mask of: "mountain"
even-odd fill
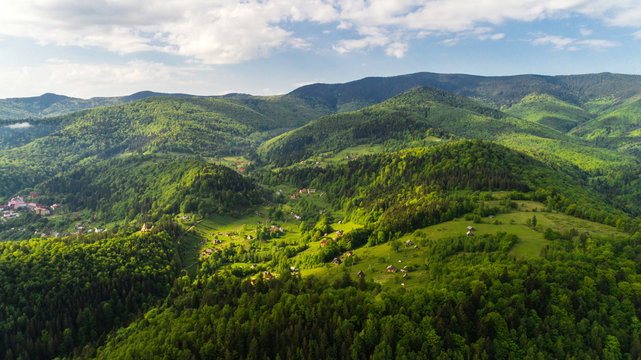
[[[389,77],[370,77],[342,84],[315,84],[304,86],[293,91],[290,94],[322,104],[338,112],[355,110],[381,102],[394,96],[415,88],[429,86],[476,100],[486,105],[499,108],[516,104],[529,94],[548,94],[570,104],[578,106],[589,106],[593,109],[602,109],[616,104],[641,93],[641,76],[605,73],[596,74],[558,76],[526,75],[488,77],[462,74],[442,74],[422,72],[413,74]],[[593,105],[605,98],[609,99],[607,103],[600,106]]]
[[[641,334],[638,317],[641,312],[641,165],[639,158],[640,77],[605,73],[567,76],[522,75],[505,77],[420,73],[387,78],[369,78],[345,84],[315,84],[278,96],[229,95],[214,97],[132,95],[130,102],[37,119],[3,121],[0,130],[0,196],[13,206],[3,206],[0,221],[0,358],[5,359],[364,359],[634,359],[641,358]],[[33,102],[33,108],[49,109],[70,99],[51,95]]]
[[[271,140],[262,145],[259,152],[266,161],[279,164],[290,163],[326,153],[334,155],[362,145],[382,145],[392,150],[407,147],[427,145],[454,137],[459,138],[493,140],[546,158],[553,162],[559,162],[588,169],[592,169],[635,161],[631,156],[623,156],[610,150],[593,147],[580,140],[531,119],[525,120],[477,103],[467,98],[429,87],[409,91],[381,103],[357,111],[322,117],[302,127]],[[541,109],[530,110],[544,118],[545,112]],[[558,117],[569,116],[558,111]],[[568,108],[579,111],[567,105],[563,110]]]
[[[32,141],[24,144],[24,136],[0,155],[0,168],[5,186],[0,190],[0,194],[7,196],[24,187],[31,186],[60,171],[95,158],[106,158],[129,153],[172,153],[210,157],[250,154],[260,142],[306,122],[325,113],[322,109],[312,109],[299,99],[286,96],[263,98],[234,97],[229,99],[217,98],[178,97],[149,97],[130,103],[85,110],[71,114],[33,122],[35,126],[23,131],[31,131]],[[16,138],[15,129],[5,129],[5,143]],[[37,138],[32,132],[47,126]]]
[[[48,93],[35,97],[16,98],[0,99],[0,120],[25,119],[35,119],[67,114],[73,112],[90,108],[120,104],[134,101],[149,97],[156,96],[189,97],[193,95],[181,94],[171,94],[157,93],[149,91],[142,91],[127,96],[113,97],[96,97],[88,99],[83,99]]]
[[[178,159],[170,157],[144,155],[112,159],[85,166],[80,166],[57,175],[38,185],[34,190],[47,196],[41,197],[41,201],[63,203],[70,212],[85,211],[99,215],[102,221],[109,222],[125,219],[145,218],[150,221],[158,221],[162,215],[195,212],[205,215],[242,212],[253,205],[260,203],[260,191],[253,183],[228,167],[210,164],[202,160],[192,159]]]
[[[505,107],[504,111],[512,116],[546,125],[563,132],[567,132],[581,124],[585,123],[595,116],[578,106],[565,102],[547,94],[537,94],[533,93],[526,96],[519,102],[509,107]]]

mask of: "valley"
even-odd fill
[[[281,96],[230,95],[211,97],[146,93],[132,97],[79,100],[54,96],[38,99],[7,99],[0,102],[0,117],[7,124],[31,124],[0,129],[0,196],[4,199],[37,194],[33,204],[59,205],[45,213],[45,205],[0,220],[0,357],[15,359],[245,358],[250,359],[390,358],[499,359],[578,358],[634,358],[641,356],[641,190],[638,146],[641,77],[606,73],[554,77],[527,75],[500,77],[421,73],[385,78],[368,78],[348,83],[307,85]]]

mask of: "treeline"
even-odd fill
[[[166,295],[178,270],[179,262],[172,237],[165,232],[101,239],[100,236],[41,239],[17,242],[0,242],[0,333],[0,357],[7,360],[16,359],[48,359],[71,352],[90,351],[112,329],[127,324],[140,312],[156,304],[158,300]]]
[[[601,239],[572,236],[552,241],[541,259],[515,260],[505,253],[515,241],[514,235],[498,234],[477,239],[471,243],[435,242],[427,268],[428,278],[419,288],[406,291],[402,288],[383,290],[376,284],[346,272],[329,283],[312,277],[297,278],[284,271],[279,279],[265,280],[258,276],[253,285],[230,274],[203,272],[196,280],[184,277],[176,281],[165,304],[147,313],[144,318],[113,335],[95,356],[100,359],[147,358],[162,357],[180,359],[403,359],[539,359],[546,358],[617,359],[641,357],[641,348],[639,320],[641,304],[641,267],[636,259],[641,250],[638,239]]]
[[[134,156],[110,160],[87,166],[83,166],[55,177],[35,187],[44,197],[62,203],[71,211],[88,210],[98,215],[101,220],[111,220],[136,219],[156,221],[164,214],[187,213],[197,213],[203,215],[244,212],[249,206],[259,204],[261,192],[252,182],[227,167],[209,164],[201,160],[191,159],[179,159],[149,155]]]

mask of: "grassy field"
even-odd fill
[[[543,236],[544,230],[549,227],[560,232],[573,228],[583,232],[587,231],[593,236],[602,237],[623,236],[624,234],[609,226],[588,221],[563,214],[540,211],[545,205],[532,201],[517,201],[518,210],[505,214],[500,214],[492,218],[483,218],[481,223],[475,223],[461,218],[418,230],[402,237],[400,241],[412,240],[415,244],[420,239],[440,240],[463,235],[467,232],[467,226],[474,226],[476,235],[487,234],[493,234],[500,231],[517,235],[518,241],[511,250],[509,254],[517,257],[528,258],[537,257],[548,242]],[[409,288],[420,286],[421,282],[432,279],[429,269],[427,252],[420,248],[405,247],[399,252],[393,251],[389,243],[369,247],[363,247],[353,251],[359,260],[353,265],[348,267],[348,271],[353,278],[362,270],[366,277],[385,286],[401,286]],[[341,265],[326,264],[320,267],[302,270],[302,276],[308,276],[312,275],[323,278],[333,278],[345,271],[345,266]],[[384,271],[389,265],[393,265],[399,269],[406,265],[414,268],[404,280],[400,271],[396,273],[388,273]],[[537,228],[533,229],[527,225],[527,219],[531,220],[534,215],[537,219]],[[310,248],[306,251],[313,251],[320,245],[310,243]]]
[[[625,235],[611,227],[559,213],[543,212],[544,204],[533,201],[516,201],[517,208],[509,213],[499,214],[492,218],[486,217],[477,223],[461,218],[417,230],[402,237],[400,241],[404,242],[410,240],[417,245],[426,240],[439,240],[465,235],[468,226],[474,226],[476,235],[505,232],[517,235],[518,240],[508,254],[522,258],[538,257],[548,242],[542,235],[547,227],[562,232],[573,228],[581,232],[589,232],[591,236],[602,237],[614,237]],[[313,276],[332,279],[347,270],[353,278],[362,270],[366,277],[386,286],[401,286],[409,288],[420,286],[422,282],[432,280],[432,273],[429,267],[427,251],[421,248],[407,247],[403,246],[399,252],[394,251],[388,242],[377,246],[367,246],[353,250],[357,261],[351,266],[327,264],[312,268],[301,268],[301,277]],[[197,270],[200,254],[205,248],[224,247],[232,243],[236,246],[249,247],[247,235],[251,235],[257,228],[266,224],[266,209],[261,209],[253,214],[238,218],[227,216],[216,216],[205,219],[192,219],[195,223],[194,227],[183,240],[186,244],[185,264],[190,274]],[[277,240],[295,244],[300,240],[299,226],[300,222],[288,218],[288,222],[278,222],[285,230],[285,234]],[[331,224],[334,231],[327,236],[335,239],[335,231],[341,230],[348,232],[361,226],[352,222],[342,223]],[[290,259],[295,264],[297,259],[320,249],[320,240],[307,243],[308,248]],[[400,271],[405,265],[413,269],[404,280]],[[393,264],[400,270],[396,273],[386,273],[386,267]],[[270,251],[271,240],[260,245],[262,251]],[[536,229],[528,225],[535,215],[537,220]],[[252,264],[234,263],[225,267],[248,266]],[[485,202],[489,207],[499,204],[496,200]],[[213,245],[212,240],[216,238],[223,240],[222,244]],[[218,235],[218,233],[230,233],[230,236]]]

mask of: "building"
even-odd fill
[[[34,209],[34,210],[37,215],[44,216],[50,215],[50,210],[46,208],[40,207],[38,207]]]
[[[393,265],[389,265],[386,269],[386,272],[391,273],[395,273],[397,272],[397,268]]]

